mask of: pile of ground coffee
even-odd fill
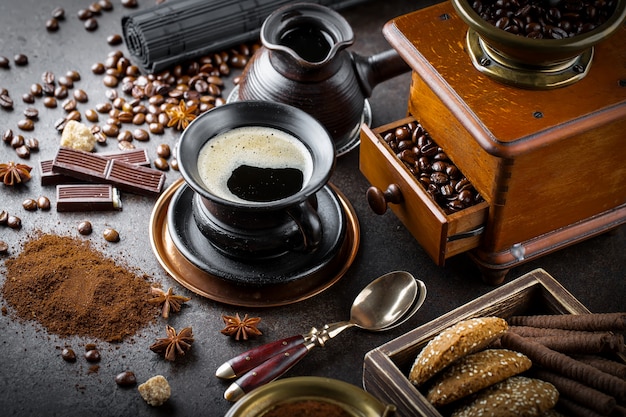
[[[5,261],[7,273],[2,290],[6,302],[12,307],[19,318],[26,320],[36,320],[50,332],[65,337],[73,335],[96,338],[111,342],[121,341],[125,337],[132,335],[156,318],[155,304],[149,304],[150,284],[146,276],[139,275],[107,258],[87,241],[73,237],[50,234],[42,234],[27,242],[19,255]]]

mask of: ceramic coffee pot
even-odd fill
[[[363,118],[366,101],[377,84],[411,69],[393,49],[368,57],[361,56],[346,50],[354,41],[354,35],[350,25],[340,14],[327,7],[312,3],[296,3],[279,8],[264,21],[260,34],[262,45],[250,60],[243,73],[238,89],[238,100],[255,100],[281,102],[302,109],[317,119],[329,132],[335,143],[338,152],[357,137]]]

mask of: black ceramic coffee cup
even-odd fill
[[[188,186],[194,191],[192,214],[201,233],[219,250],[229,256],[246,260],[265,259],[275,257],[290,251],[314,252],[322,240],[322,225],[316,209],[316,193],[329,181],[335,162],[335,150],[333,141],[326,129],[315,119],[304,111],[286,104],[257,101],[240,101],[219,106],[199,116],[186,128],[181,136],[177,151],[180,172]],[[243,128],[257,127],[276,129],[286,133],[297,140],[310,159],[310,167],[298,191],[266,202],[263,198],[246,200],[226,196],[207,185],[206,173],[202,173],[198,162],[201,152],[214,152],[212,142],[227,132]],[[231,178],[235,175],[230,171]]]

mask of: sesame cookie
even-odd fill
[[[431,340],[418,355],[412,366],[408,379],[416,386],[421,385],[437,373],[452,363],[468,354],[473,353],[484,348],[501,335],[509,328],[506,321],[498,317],[482,317],[464,320],[444,330]]]
[[[427,400],[436,406],[442,406],[469,395],[527,370],[531,367],[532,363],[530,359],[523,354],[506,349],[488,349],[463,357],[434,378],[434,383],[427,392]]]
[[[467,417],[486,416],[509,417],[531,417],[540,416],[546,411],[554,407],[558,400],[559,394],[556,388],[551,384],[541,380],[519,376],[513,376],[490,387],[480,392],[472,402],[460,407],[452,413],[450,417]]]

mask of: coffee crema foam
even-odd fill
[[[209,140],[200,151],[197,164],[200,177],[209,192],[224,199],[235,202],[249,202],[232,193],[227,185],[230,178],[237,168],[245,165],[254,167],[280,169],[290,168],[300,170],[303,175],[303,186],[307,183],[312,174],[313,164],[312,158],[308,149],[301,141],[289,133],[275,128],[260,126],[247,126],[233,129],[217,135]]]

